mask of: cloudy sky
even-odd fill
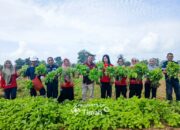
[[[132,57],[136,57],[140,59],[147,59],[154,57],[164,60],[168,52],[173,52],[176,60],[180,59],[180,0],[0,0],[0,65],[7,59],[14,60],[20,57],[22,58],[26,58],[33,55],[37,56],[41,59],[46,59],[49,55],[54,57],[59,56],[63,58],[68,58],[73,62],[77,62],[77,54],[80,50],[85,49],[96,55],[96,60],[101,60],[103,54],[109,54],[112,61],[115,64],[118,55],[122,53],[127,60],[131,59]]]

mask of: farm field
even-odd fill
[[[23,80],[19,78],[18,83],[19,86],[18,91],[18,96],[16,100],[10,101],[4,100],[2,97],[0,104],[0,115],[2,120],[0,123],[0,130],[5,128],[10,129],[71,129],[108,129],[129,130],[133,129],[156,130],[178,130],[180,125],[180,104],[175,102],[171,104],[165,101],[165,84],[164,80],[161,80],[161,85],[158,89],[157,98],[161,100],[137,99],[136,97],[131,99],[125,99],[121,98],[115,101],[114,88],[113,86],[113,99],[100,99],[100,90],[99,85],[95,85],[95,99],[84,102],[81,101],[81,84],[82,80],[80,78],[75,80],[75,101],[68,101],[63,104],[58,104],[56,100],[44,98],[39,96],[36,98],[29,97],[29,92],[23,85]],[[11,125],[7,125],[11,122],[15,122]],[[3,93],[1,89],[1,98]],[[143,92],[142,95],[143,98]]]

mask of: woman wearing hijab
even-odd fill
[[[17,88],[17,84],[16,79],[18,76],[17,72],[16,74],[15,66],[14,68],[10,60],[6,60],[3,67],[1,75],[2,77],[2,87],[4,88],[5,98],[8,99],[14,99],[16,98]]]
[[[122,93],[122,96],[126,98],[127,88],[127,84],[126,80],[127,82],[127,77],[123,77],[121,78],[118,76],[117,76],[115,81],[115,85],[116,99],[121,96]],[[117,61],[118,65],[118,66],[122,66],[125,67],[124,63],[124,59],[121,57],[117,59],[119,60]]]
[[[62,102],[67,99],[69,100],[73,100],[74,98],[74,88],[73,88],[74,86],[71,75],[68,73],[68,70],[70,66],[70,63],[69,58],[68,60],[67,58],[63,60],[62,69],[63,67],[62,80],[60,84],[61,86],[60,96],[58,98],[58,102]]]

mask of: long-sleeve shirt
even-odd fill
[[[6,85],[6,83],[3,77],[1,75],[1,84],[2,88],[6,89],[10,88],[14,88],[17,87],[17,83],[16,80],[18,76],[16,72],[15,74],[12,74],[11,77],[10,83]]]

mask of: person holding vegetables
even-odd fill
[[[145,98],[150,98],[150,92],[151,94],[152,92],[152,97],[151,98],[156,98],[157,87],[159,86],[154,86],[151,82],[149,78],[147,77],[146,81],[145,82]],[[149,59],[148,66],[148,70],[151,71],[159,67],[157,66],[156,65],[156,60],[154,58],[150,58],[152,59]]]
[[[179,81],[178,77],[180,69],[179,71],[179,65],[174,61],[173,60],[173,53],[168,53],[167,56],[167,61],[164,62],[162,66],[163,73],[165,74],[166,86],[166,98],[167,100],[171,100],[173,99],[172,96],[173,89],[174,87],[174,91],[176,96],[176,100],[179,101],[180,99],[180,88]]]
[[[116,99],[121,96],[120,95],[122,92],[123,97],[127,98],[126,97],[127,87],[126,79],[128,78],[125,76],[118,76],[120,75],[116,76],[115,85]],[[123,57],[118,58],[118,62],[117,60],[118,65],[117,70],[119,66],[120,68],[121,66],[121,69],[122,71],[120,72],[124,71],[125,69],[124,61]]]
[[[101,86],[101,98],[111,97],[112,95],[112,80],[109,75],[107,75],[106,71],[107,67],[112,66],[113,66],[110,61],[109,55],[105,54],[102,59],[102,61],[104,64],[103,75],[100,80],[101,84],[100,88]]]
[[[70,67],[71,65],[69,59],[65,58],[63,61],[62,68],[63,68],[63,72],[62,72],[60,84],[61,86],[60,96],[58,98],[58,102],[60,102],[60,103],[67,99],[69,100],[73,100],[74,98],[74,88],[73,88],[74,86],[72,76],[70,71]]]
[[[137,77],[135,78],[136,77],[131,78],[133,77],[130,78],[129,93],[129,98],[133,97],[134,96],[138,96],[136,97],[141,98],[141,94],[143,86],[142,81],[142,79],[138,79]],[[131,69],[134,71],[133,69],[135,69],[135,65],[139,62],[139,60],[135,58],[132,58],[131,61]]]
[[[33,84],[33,86],[34,87],[30,88],[30,94],[31,96],[35,96],[37,95],[36,90],[39,91],[41,96],[45,96],[46,92],[42,84],[41,77],[43,75],[39,75],[35,74],[35,70],[38,65],[38,58],[34,56],[30,58],[31,63],[30,64],[30,65],[27,69],[25,75],[27,77],[31,80],[32,80]]]
[[[48,98],[52,97],[53,98],[57,98],[58,96],[58,78],[56,75],[54,79],[52,82],[46,82],[47,90],[47,96]],[[46,70],[47,68],[47,73],[49,73],[56,70],[58,67],[58,66],[54,64],[54,59],[52,57],[48,57],[47,60],[48,65],[45,67],[47,67]]]
[[[94,81],[90,80],[88,76],[89,75],[87,75],[83,76],[82,93],[82,100],[84,100],[85,101],[87,97],[87,92],[89,89],[90,93],[90,98],[94,98]],[[93,64],[93,59],[94,59],[93,55],[89,55],[87,58],[86,62],[83,64],[86,65],[89,69],[90,70],[91,70],[96,67],[94,63]]]
[[[12,62],[10,60],[6,60],[3,67],[1,74],[1,86],[4,90],[5,95],[5,99],[14,99],[16,98],[17,90],[17,84],[16,80],[18,76],[17,72],[16,71],[15,67],[13,67]]]

